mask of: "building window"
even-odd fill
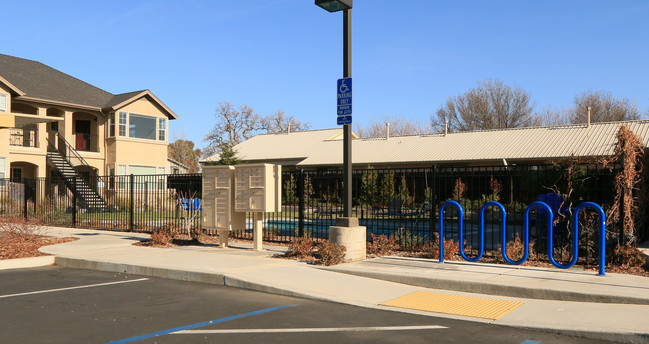
[[[129,137],[136,138],[154,140],[156,139],[156,118],[148,116],[134,114],[130,114],[129,119]]]
[[[7,104],[7,100],[8,98],[6,94],[0,94],[0,112],[7,112],[7,108],[8,108]]]
[[[165,190],[166,185],[165,180],[165,167],[158,167],[158,189],[161,190]]]
[[[110,113],[109,118],[109,137],[114,137],[115,135],[115,115],[114,113]]]
[[[158,140],[163,141],[167,140],[166,139],[166,119],[162,118],[160,118],[158,124]]]
[[[127,121],[127,113],[125,112],[120,112],[119,115],[119,136],[125,136],[127,135],[126,131]]]
[[[117,177],[118,181],[118,188],[122,190],[127,188],[128,184],[128,180],[129,176],[127,176],[127,166],[125,165],[118,165]]]
[[[58,123],[59,125],[58,121],[52,121],[54,122],[50,122],[50,132],[58,132]]]
[[[156,166],[146,166],[130,165],[129,167],[130,173],[134,175],[134,189],[139,190],[151,191],[155,190],[156,184]]]
[[[11,170],[11,177],[10,177],[13,183],[14,182],[18,183],[22,182],[22,168],[20,167],[12,167]]]
[[[4,157],[0,157],[0,186],[5,186],[6,184],[6,166],[7,168],[6,159],[8,158]]]

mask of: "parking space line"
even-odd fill
[[[232,316],[222,318],[203,322],[180,327],[160,331],[110,342],[107,344],[118,344],[129,343],[159,336],[170,334],[172,333],[210,325],[229,321],[262,314],[297,306],[295,305],[284,305],[255,311]]]
[[[383,331],[399,331],[418,330],[441,329],[445,329],[449,327],[434,325],[424,325],[420,326],[396,326],[374,327],[352,327],[330,328],[297,328],[275,329],[234,329],[212,330],[184,330],[171,333],[174,334],[238,334],[261,333],[298,333],[321,332],[360,332]]]
[[[62,288],[53,289],[37,291],[28,292],[4,295],[0,295],[0,299],[5,298],[21,296],[37,294],[56,292],[63,291],[78,289],[90,288],[104,286],[120,284],[136,282],[150,280],[147,278],[140,278],[142,279],[129,280],[103,283],[87,285],[78,286]]]

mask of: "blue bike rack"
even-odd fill
[[[574,266],[578,259],[578,241],[579,225],[578,216],[581,210],[585,208],[591,208],[597,211],[599,216],[599,271],[598,275],[605,276],[605,215],[603,209],[598,205],[592,202],[586,202],[579,205],[575,210],[573,216],[572,245],[572,259],[566,264],[561,264],[556,262],[553,257],[553,245],[552,241],[553,233],[553,227],[552,225],[553,217],[551,208],[545,203],[537,201],[530,204],[526,209],[524,215],[523,233],[524,243],[524,254],[521,259],[514,261],[508,258],[506,246],[507,242],[506,221],[506,210],[499,202],[491,201],[484,204],[480,211],[480,246],[478,255],[473,258],[468,258],[464,252],[464,229],[463,222],[464,212],[462,207],[457,201],[446,201],[440,206],[439,215],[440,220],[439,239],[439,262],[444,263],[444,211],[447,206],[455,206],[458,210],[459,236],[459,251],[463,259],[471,262],[475,262],[482,258],[484,251],[484,213],[487,208],[491,206],[498,207],[501,213],[501,221],[500,225],[501,235],[501,251],[503,259],[509,264],[514,265],[519,265],[524,263],[529,257],[529,214],[532,209],[537,208],[544,208],[547,215],[547,240],[548,256],[551,263],[558,268],[566,269]]]
[[[597,204],[590,202],[586,202],[579,205],[575,210],[573,214],[572,246],[572,259],[566,264],[561,264],[556,262],[553,257],[552,226],[548,226],[548,256],[551,263],[556,267],[566,269],[575,265],[578,259],[578,244],[579,222],[578,216],[581,210],[585,208],[590,208],[595,209],[598,213],[600,222],[599,223],[599,270],[598,275],[603,276],[605,275],[605,215],[603,209]]]
[[[460,233],[463,233],[463,220],[464,214],[463,209],[459,203],[455,201],[447,201],[440,206],[440,222],[439,245],[439,262],[442,263],[444,262],[444,247],[443,243],[444,239],[444,235],[443,226],[444,226],[443,215],[444,209],[449,205],[455,206],[458,210],[459,213],[458,216],[459,227]]]

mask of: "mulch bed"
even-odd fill
[[[53,238],[36,235],[18,235],[11,233],[4,233],[0,232],[0,260],[8,259],[23,258],[41,256],[48,255],[38,251],[40,247],[74,241],[79,239],[77,238]]]

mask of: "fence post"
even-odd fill
[[[129,209],[130,207],[129,222],[129,231],[133,231],[134,229],[134,175],[130,174],[129,182],[130,192],[130,202]]]
[[[432,243],[434,239],[436,215],[436,205],[435,201],[436,197],[436,166],[432,164],[431,173],[431,180],[430,184],[431,194],[429,201],[430,206],[429,237],[429,241]]]
[[[73,228],[75,228],[77,224],[77,220],[76,216],[77,212],[77,191],[76,182],[77,184],[76,176],[73,176],[73,180],[72,181],[73,185],[72,196],[72,224]]]
[[[304,170],[300,169],[298,181],[298,188],[297,186],[298,192],[299,201],[298,210],[299,214],[298,223],[298,237],[304,237],[304,230],[305,208],[305,201],[304,174]]]
[[[22,179],[23,191],[23,213],[25,221],[27,221],[28,215],[27,195],[28,188],[27,183],[27,179],[25,178]]]

